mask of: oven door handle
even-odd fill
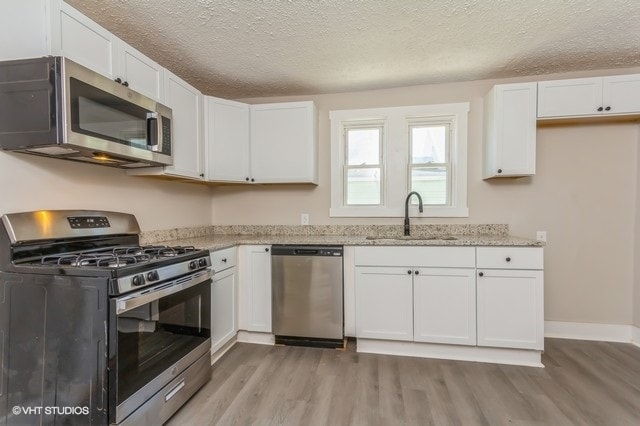
[[[176,280],[171,282],[158,285],[149,289],[146,289],[136,293],[127,295],[120,298],[116,299],[116,314],[121,314],[135,308],[152,302],[162,298],[194,286],[211,279],[213,275],[213,271],[209,269]]]

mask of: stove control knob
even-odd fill
[[[148,281],[155,281],[159,279],[159,275],[157,271],[151,271],[147,273],[146,277]]]
[[[200,258],[198,262],[200,267],[204,267],[207,266],[207,262],[205,258]]]
[[[188,268],[194,270],[192,269],[196,269],[198,265],[198,263],[194,260],[189,263]]]
[[[139,286],[144,284],[145,283],[144,276],[142,275],[137,275],[132,278],[132,282],[133,286]]]

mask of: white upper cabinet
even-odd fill
[[[249,105],[237,102],[206,96],[205,101],[206,174],[208,181],[245,182],[250,180],[249,159]]]
[[[202,127],[201,123],[203,96],[199,91],[169,71],[165,69],[165,87],[166,103],[172,110],[173,115],[172,122],[172,145],[173,165],[164,167],[164,174],[194,179],[204,179],[203,164],[203,150]],[[145,173],[142,169],[140,174]]]
[[[536,100],[537,82],[529,83],[507,84],[494,86],[484,99],[484,113],[483,178],[528,176],[535,174],[536,144]]]
[[[0,14],[1,39],[0,60],[22,59],[49,55],[64,56],[90,69],[115,80],[119,78],[122,83],[151,98],[162,101],[162,67],[72,7],[60,0],[33,0],[14,3]],[[19,43],[11,42],[18,39]]]
[[[317,112],[313,102],[298,102],[250,105],[207,96],[206,108],[207,180],[215,182],[272,183],[317,183]]]
[[[120,78],[124,84],[129,86],[134,90],[148,97],[161,101],[165,100],[163,83],[164,81],[164,68],[137,50],[125,43],[118,43],[119,72],[116,78]]]
[[[547,81],[538,82],[538,118],[559,118],[640,113],[640,74],[629,75]]]
[[[251,178],[257,183],[317,183],[317,113],[314,103],[309,101],[255,105],[250,106],[250,137],[251,143],[250,150]]]

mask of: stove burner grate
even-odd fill
[[[66,253],[46,256],[42,257],[40,263],[44,265],[60,265],[78,267],[108,267],[115,268],[135,264],[148,262],[153,259],[165,258],[178,256],[193,252],[197,250],[194,246],[157,246],[149,245],[147,246],[121,246],[99,251],[93,251]]]

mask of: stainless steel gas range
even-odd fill
[[[154,425],[163,423],[210,378],[210,294],[212,270],[209,252],[189,247],[143,246],[139,244],[139,227],[134,215],[114,212],[67,210],[7,214],[1,217],[0,239],[0,424],[139,424]]]

